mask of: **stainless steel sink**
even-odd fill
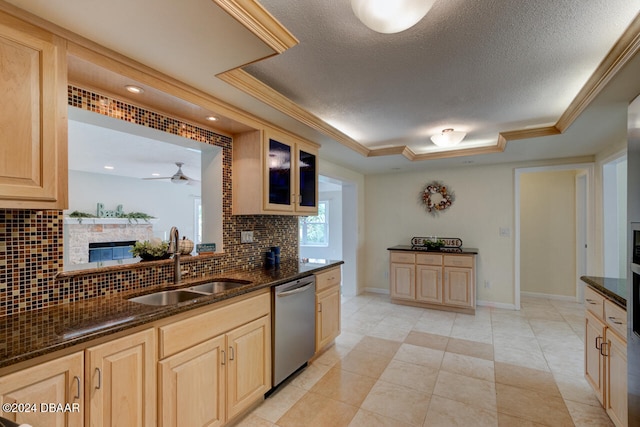
[[[243,281],[240,280],[236,281],[214,281],[199,285],[194,286],[189,288],[190,290],[209,294],[213,294],[222,292],[239,287],[244,286],[251,283],[250,281]]]
[[[194,292],[190,290],[170,290],[168,291],[162,291],[127,299],[130,301],[147,305],[161,306],[174,305],[196,299],[207,295],[200,292]]]

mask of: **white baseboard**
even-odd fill
[[[520,295],[525,297],[542,298],[556,300],[575,302],[577,302],[577,296],[567,296],[552,294],[548,294],[532,292],[523,292],[522,290]]]
[[[381,294],[388,295],[390,294],[390,290],[389,289],[375,288],[370,287],[366,287],[361,291],[365,292]]]
[[[490,301],[476,301],[476,305],[479,306],[483,306],[487,307],[503,309],[510,310],[516,310],[516,308],[514,304],[502,303]]]

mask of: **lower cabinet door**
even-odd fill
[[[441,277],[442,271],[442,267],[438,266],[418,265],[416,267],[416,300],[419,301],[433,303],[442,304],[443,300],[442,291],[442,282]]]
[[[227,415],[229,420],[254,403],[271,388],[271,347],[270,316],[264,316],[227,333]]]
[[[83,425],[83,398],[84,388],[82,383],[83,373],[83,354],[81,352],[50,361],[0,378],[0,399],[3,404],[23,405],[21,410],[11,411],[3,411],[1,416],[19,424],[29,424],[33,426],[70,427],[79,427]],[[51,408],[46,403],[52,403],[65,405],[69,403],[68,410],[60,411],[57,407]]]
[[[444,281],[443,290],[444,294],[443,299],[445,304],[464,307],[475,307],[475,303],[473,270],[470,268],[448,267],[444,267]]]
[[[156,350],[155,329],[148,329],[86,350],[87,361],[85,379],[89,395],[88,410],[88,419],[91,427],[128,426],[151,427],[156,426]]]
[[[316,307],[317,311],[316,318],[316,352],[334,340],[340,333],[340,310],[341,306],[340,293],[340,287],[336,286],[317,294],[316,299]]]
[[[410,264],[392,263],[390,268],[391,280],[391,297],[393,298],[413,300],[415,299],[415,264]]]
[[[606,331],[606,340],[607,346],[605,352],[607,361],[606,374],[606,409],[607,413],[617,427],[628,427],[627,382],[627,343],[608,328]]]
[[[188,427],[218,426],[223,424],[225,420],[225,356],[224,352],[226,336],[222,335],[183,351],[169,358],[159,362],[159,391],[161,406],[161,411],[158,425],[162,427],[174,427],[183,426]]]
[[[601,403],[604,404],[604,392],[605,388],[604,379],[604,359],[600,352],[600,347],[604,340],[604,336],[605,324],[598,319],[588,311],[586,311],[585,340],[585,378],[594,390]]]

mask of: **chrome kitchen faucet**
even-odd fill
[[[175,226],[170,229],[169,243],[169,247],[168,251],[173,254],[174,266],[174,284],[179,284],[181,281],[180,251],[179,244],[179,231]]]

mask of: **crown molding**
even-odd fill
[[[640,12],[634,19],[603,60],[562,115],[556,124],[556,127],[562,134],[591,103],[594,99],[620,70],[629,62],[640,49]]]
[[[218,78],[238,89],[260,100],[266,104],[312,128],[330,137],[345,146],[353,150],[366,157],[370,151],[368,148],[328,124],[313,114],[302,108],[292,101],[243,70],[241,69],[234,69],[217,75]]]
[[[291,33],[265,9],[258,2],[251,0],[211,0],[215,3],[270,47],[278,54],[283,52],[299,43],[296,37]]]
[[[615,44],[558,120],[554,126],[499,132],[495,146],[459,149],[417,154],[405,145],[375,149],[370,149],[336,129],[239,68],[217,75],[224,81],[310,127],[330,137],[336,141],[366,157],[376,157],[394,155],[402,155],[411,161],[418,161],[484,154],[504,152],[508,141],[543,137],[562,134],[592,102],[617,73],[640,51],[640,12]]]

